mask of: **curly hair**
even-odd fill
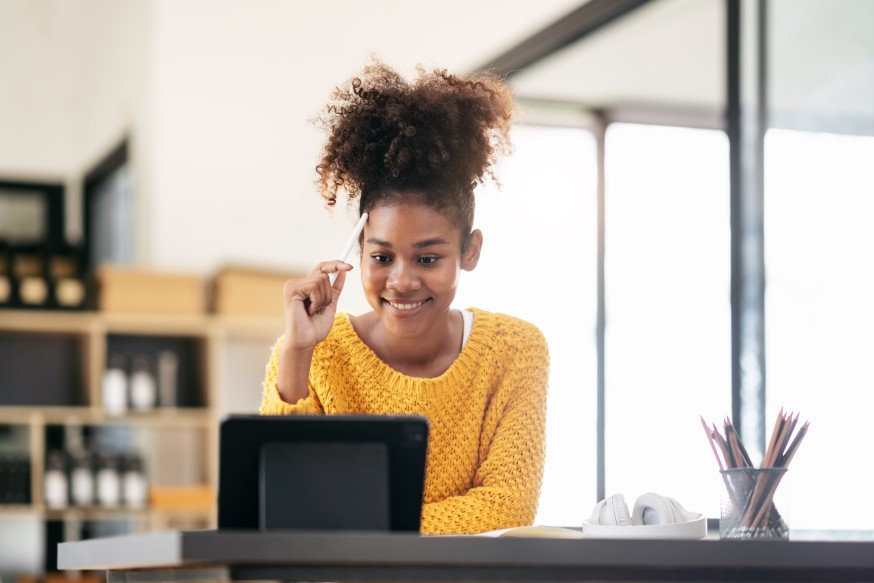
[[[317,170],[319,190],[329,206],[335,205],[339,191],[345,191],[350,204],[359,198],[359,215],[379,205],[417,197],[419,201],[443,212],[467,235],[472,227],[475,185],[487,178],[497,181],[493,168],[498,156],[512,152],[509,131],[518,111],[509,86],[497,77],[483,71],[464,78],[438,68],[430,72],[418,65],[416,79],[410,83],[387,65],[376,60],[364,68],[363,72],[332,92],[332,100],[317,121],[328,135]]]

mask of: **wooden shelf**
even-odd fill
[[[34,505],[20,504],[7,504],[5,505],[0,505],[0,516],[9,515],[15,515],[39,513],[41,509]]]
[[[214,423],[212,411],[207,408],[172,408],[158,409],[148,412],[129,412],[121,416],[110,416],[98,407],[43,407],[21,406],[0,406],[0,423],[12,425],[27,425],[39,422],[45,425],[65,424],[70,425],[129,425],[167,427],[187,426],[208,427]]]
[[[213,411],[209,408],[159,408],[149,412],[139,412],[131,411],[122,416],[109,416],[101,410],[93,417],[93,423],[108,424],[133,425],[153,427],[211,427],[215,422]]]
[[[16,505],[0,505],[0,520],[4,516],[14,516],[26,514],[37,515],[45,520],[60,521],[88,521],[126,519],[145,520],[173,517],[209,519],[214,512],[214,508],[196,507],[175,507],[159,508],[155,507],[133,508],[120,506],[114,507],[69,507],[61,509],[50,509],[38,504],[18,504]]]
[[[281,318],[230,317],[226,316],[216,316],[213,321],[213,325],[216,332],[227,337],[263,339],[273,341],[283,333],[284,323]]]
[[[285,329],[282,317],[106,313],[93,311],[67,312],[40,310],[0,310],[0,334],[13,346],[18,340],[15,335],[46,335],[46,346],[55,346],[58,336],[74,355],[76,365],[58,378],[77,388],[70,405],[37,406],[0,404],[0,425],[15,426],[18,444],[30,457],[30,499],[34,503],[0,506],[0,524],[14,525],[18,516],[30,516],[37,520],[69,523],[120,520],[136,522],[138,528],[150,531],[174,527],[215,528],[217,517],[215,503],[204,504],[197,501],[141,508],[82,508],[46,509],[43,495],[47,448],[59,448],[57,432],[46,428],[50,426],[65,426],[64,433],[77,434],[77,426],[94,428],[90,434],[114,434],[116,426],[130,428],[130,435],[123,432],[144,457],[150,476],[163,480],[198,481],[216,493],[218,481],[219,416],[226,411],[223,396],[231,391],[230,383],[260,384],[261,378],[252,378],[264,364],[252,362],[258,346],[262,345],[265,362],[270,348]],[[188,348],[186,364],[196,372],[188,383],[195,398],[178,402],[203,404],[198,407],[159,408],[146,412],[129,411],[119,416],[108,415],[102,407],[102,382],[110,349],[117,350],[128,343],[182,345]],[[39,366],[40,354],[27,353],[22,356],[34,359],[25,366]],[[246,364],[235,368],[228,366],[239,362]]]
[[[47,520],[67,521],[71,520],[88,521],[124,519],[136,519],[145,520],[160,517],[179,517],[208,518],[213,512],[213,508],[156,508],[152,507],[134,508],[120,506],[118,507],[72,507],[61,509],[42,509],[42,516]]]
[[[229,338],[264,339],[265,355],[271,341],[282,331],[282,320],[254,318],[226,318],[213,315],[113,314],[98,312],[65,312],[41,310],[0,310],[0,331],[10,343],[16,341],[15,335],[76,336],[73,346],[78,359],[74,373],[81,376],[69,381],[74,386],[81,387],[81,405],[32,406],[0,404],[0,424],[25,427],[28,434],[26,450],[30,458],[30,498],[34,504],[0,506],[0,518],[32,513],[42,520],[61,521],[126,520],[145,521],[148,529],[160,529],[179,521],[214,526],[216,518],[214,505],[181,505],[140,508],[80,508],[48,509],[43,506],[44,469],[46,461],[48,426],[126,427],[133,430],[134,448],[141,448],[150,473],[171,480],[178,478],[200,480],[215,493],[218,479],[218,394],[222,359],[233,358],[221,348]],[[194,344],[185,361],[195,374],[198,407],[157,408],[146,412],[130,410],[119,416],[108,415],[102,407],[102,379],[113,335],[134,337],[131,342],[152,341],[163,336],[171,343]],[[38,366],[40,354],[33,354],[34,366]],[[187,434],[179,437],[176,431],[181,429]]]
[[[213,334],[224,336],[240,336],[262,338],[276,338],[282,333],[284,324],[282,318],[249,317],[241,316],[220,316],[208,314],[186,315],[158,314],[128,314],[87,311],[81,312],[72,312],[41,310],[0,310],[0,330],[6,331],[89,334],[97,332],[117,334],[176,336],[207,336]]]
[[[95,321],[109,333],[116,334],[178,336],[205,336],[209,334],[213,318],[207,315],[173,315],[151,314],[116,314],[94,313]]]
[[[25,425],[36,423],[51,424],[62,424],[68,421],[90,417],[93,413],[93,409],[88,407],[72,407],[60,406],[46,407],[24,406],[0,406],[0,423],[14,425],[18,424]]]
[[[96,321],[92,312],[81,312],[45,311],[39,310],[0,310],[0,330],[18,332],[41,332],[61,334],[67,333],[88,334],[93,332]]]

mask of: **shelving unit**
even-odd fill
[[[47,508],[43,493],[47,450],[57,447],[48,436],[71,430],[90,432],[121,431],[130,436],[144,456],[150,487],[192,488],[216,493],[218,478],[218,422],[225,413],[256,412],[265,362],[271,346],[282,329],[282,320],[218,316],[134,315],[13,310],[0,310],[0,343],[16,355],[13,362],[0,367],[0,428],[13,428],[20,449],[26,447],[30,460],[30,504],[0,504],[0,540],[6,519],[28,515],[44,524],[47,545],[51,545],[49,531],[61,532],[65,540],[74,539],[82,524],[124,521],[134,533],[172,528],[215,528],[216,520],[215,504],[187,506],[179,503],[141,508],[113,507],[68,507],[57,509]],[[190,373],[184,386],[186,406],[160,407],[145,412],[129,411],[117,416],[109,414],[102,406],[102,381],[110,350],[138,343],[162,342],[185,346],[185,361],[179,365]],[[47,377],[56,385],[44,394],[28,393],[28,372],[44,365],[40,346],[66,354],[55,359],[71,369],[67,371],[50,371]],[[61,395],[62,402],[46,402],[47,395]],[[21,346],[36,347],[31,352]]]

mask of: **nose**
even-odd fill
[[[386,286],[390,289],[399,292],[415,291],[421,288],[421,281],[415,272],[413,268],[404,262],[396,262],[387,279]]]

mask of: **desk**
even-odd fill
[[[468,537],[425,537],[397,533],[332,533],[213,531],[180,531],[91,540],[59,544],[58,567],[62,569],[107,570],[107,583],[140,583],[177,580],[216,581],[270,580],[289,581],[365,581],[382,580],[445,581],[874,581],[874,541],[779,541],[539,539]]]

